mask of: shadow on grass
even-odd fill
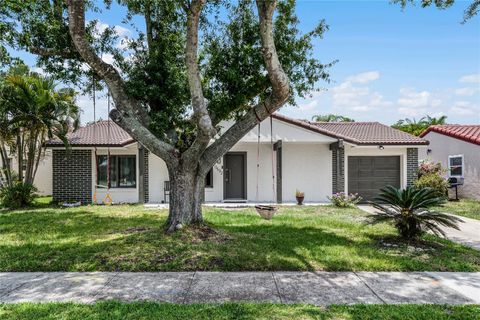
[[[97,207],[83,207],[72,210],[52,209],[22,211],[0,216],[0,271],[185,271],[200,270],[223,271],[323,270],[334,271],[362,270],[381,271],[391,270],[406,271],[426,270],[449,271],[480,271],[480,254],[446,242],[445,246],[426,251],[411,252],[408,247],[386,248],[380,247],[377,240],[385,234],[375,234],[379,229],[361,229],[356,226],[347,232],[341,231],[346,221],[331,226],[313,225],[305,218],[280,217],[276,220],[268,223],[252,215],[213,216],[209,223],[216,232],[188,228],[172,235],[165,235],[162,228],[166,218],[165,212],[151,211],[136,211],[122,215],[122,210],[132,209],[127,206],[102,210]]]

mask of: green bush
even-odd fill
[[[24,207],[31,206],[37,195],[36,196],[37,189],[34,185],[21,182],[16,182],[11,186],[5,187],[0,190],[0,204],[5,207],[10,209],[14,209]]]
[[[418,189],[426,188],[430,188],[436,191],[438,196],[445,197],[447,193],[448,181],[443,177],[437,173],[428,173],[422,175],[414,181],[414,187]]]

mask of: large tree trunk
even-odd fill
[[[170,193],[169,214],[167,222],[166,231],[169,233],[181,228],[184,226],[194,224],[198,224],[203,222],[202,210],[201,206],[204,198],[205,174],[202,174],[198,168],[186,168],[180,165],[176,167],[169,167],[170,189]]]
[[[214,140],[217,133],[209,113],[208,102],[204,97],[202,80],[198,64],[198,30],[201,16],[206,0],[192,0],[182,2],[187,16],[187,26],[185,50],[187,71],[193,114],[190,120],[195,124],[197,132],[195,140],[186,151],[180,151],[176,147],[154,135],[149,129],[150,116],[144,104],[128,95],[123,78],[114,66],[103,61],[95,52],[88,41],[85,26],[85,0],[67,0],[70,33],[76,49],[85,61],[106,83],[115,102],[116,109],[111,111],[110,116],[113,120],[144,146],[167,163],[170,178],[171,190],[170,210],[166,230],[171,233],[185,225],[202,222],[201,203],[203,199],[205,175],[215,162],[246,134],[260,122],[265,119],[287,102],[290,93],[289,80],[282,67],[275,46],[273,32],[273,14],[277,5],[277,0],[256,0],[260,22],[259,29],[262,46],[261,50],[271,87],[270,95],[256,104],[224,134]]]

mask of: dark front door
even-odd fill
[[[227,153],[224,158],[224,200],[246,200],[246,153],[233,152],[231,153]]]
[[[398,188],[400,187],[400,156],[350,156],[348,159],[348,193],[357,193],[365,200],[372,200],[379,193],[379,189],[387,185],[391,185]]]

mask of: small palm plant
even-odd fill
[[[437,235],[446,236],[440,226],[450,227],[458,230],[458,222],[463,221],[456,217],[438,212],[431,211],[427,208],[440,205],[445,201],[434,189],[428,188],[417,189],[409,186],[405,189],[398,189],[392,186],[388,186],[381,189],[379,196],[375,198],[376,201],[370,204],[380,212],[370,216],[370,223],[373,224],[385,222],[392,222],[403,238],[410,239],[420,236],[426,231],[430,231]]]

